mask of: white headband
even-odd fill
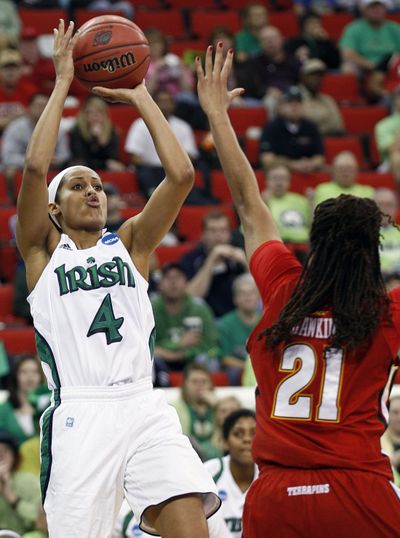
[[[73,170],[77,166],[71,166],[66,168],[57,174],[51,181],[48,186],[48,203],[55,203],[55,200],[58,189],[61,182],[64,177],[69,171]]]

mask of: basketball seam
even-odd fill
[[[104,21],[93,24],[90,24],[88,27],[83,29],[83,32],[81,29],[84,25],[81,26],[79,30],[80,32],[80,37],[84,35],[86,33],[99,26],[110,25],[119,25],[124,26],[132,30],[134,30],[138,31],[143,34],[144,38],[145,37],[143,31],[134,23],[129,23],[129,24],[122,21],[113,21],[107,22]]]
[[[74,59],[74,62],[78,62],[82,60],[95,54],[96,54],[109,51],[116,49],[127,47],[131,47],[139,45],[143,45],[148,46],[148,44],[144,42],[133,42],[135,43],[123,44],[122,44],[107,48],[103,49],[98,49],[88,54],[79,57]]]
[[[106,82],[110,82],[121,79],[135,72],[144,62],[147,58],[150,58],[150,55],[148,55],[137,65],[136,65],[135,69],[130,71],[126,73],[121,74],[121,76],[110,78],[112,79],[105,79],[93,81],[89,79],[83,78],[76,74],[75,75],[80,81],[85,82],[93,83],[93,86],[96,86],[102,83]]]

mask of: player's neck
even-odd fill
[[[65,232],[68,236],[76,245],[77,249],[81,250],[90,248],[95,246],[100,238],[102,234],[101,230],[90,231],[84,230],[79,230],[67,229]]]

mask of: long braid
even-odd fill
[[[318,205],[315,211],[310,238],[311,250],[299,280],[289,301],[284,308],[275,324],[263,331],[258,337],[267,337],[267,345],[272,348],[290,339],[292,330],[307,316],[319,310],[331,309],[336,330],[332,342],[332,347],[347,346],[353,348],[372,337],[380,320],[389,315],[389,302],[380,270],[379,251],[380,226],[382,214],[373,200],[346,195],[342,195],[337,198],[327,200]]]

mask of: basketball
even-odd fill
[[[128,19],[114,15],[105,15],[92,18],[81,26],[78,38],[74,48],[73,55],[75,70],[75,76],[83,86],[90,90],[93,86],[102,86],[113,89],[120,88],[134,88],[142,81],[147,71],[150,61],[150,52],[148,42],[141,29]]]

